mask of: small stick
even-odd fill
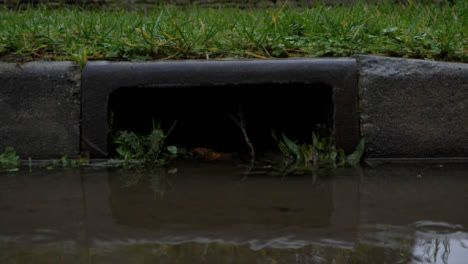
[[[234,115],[229,114],[230,118],[233,119],[236,124],[241,130],[244,136],[245,140],[246,143],[249,149],[249,153],[251,158],[251,163],[253,164],[255,160],[255,153],[254,148],[247,134],[246,129],[245,121],[244,116],[242,105],[239,105],[239,110],[238,114],[234,116]]]

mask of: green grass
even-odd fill
[[[405,5],[385,4],[378,5],[332,6],[319,5],[314,8],[287,8],[253,9],[180,7],[161,5],[146,11],[133,12],[122,10],[81,10],[77,8],[50,9],[43,6],[24,10],[0,9],[0,60],[23,58],[23,60],[42,58],[57,60],[73,59],[82,65],[88,60],[114,59],[119,60],[181,59],[245,58],[314,57],[333,56],[350,56],[356,54],[369,54],[468,62],[468,1],[460,0],[453,6],[446,4],[409,4]]]

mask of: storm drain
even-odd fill
[[[134,63],[130,62],[88,62],[83,70],[82,91],[82,130],[81,134],[82,150],[90,153],[92,157],[107,157],[113,152],[112,136],[116,131],[127,130],[142,134],[150,133],[153,120],[167,130],[176,121],[176,125],[169,138],[167,143],[189,148],[204,147],[226,152],[247,153],[247,147],[241,130],[234,119],[241,117],[245,122],[248,135],[257,152],[278,151],[271,134],[272,129],[278,132],[282,132],[299,142],[310,142],[312,131],[316,124],[323,124],[333,129],[336,139],[337,145],[350,152],[359,141],[359,122],[357,110],[357,82],[355,70],[355,61],[351,59],[317,59],[313,60],[191,61]]]

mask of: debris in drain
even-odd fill
[[[245,119],[244,116],[243,106],[244,105],[240,104],[238,113],[235,115],[229,115],[230,117],[236,124],[241,130],[244,136],[246,144],[248,147],[252,165],[255,161],[255,153],[254,148],[252,144],[246,131]]]
[[[212,149],[204,148],[195,148],[191,150],[193,151],[192,152],[196,154],[198,158],[202,159],[202,160],[211,162],[218,161],[232,160],[234,157],[234,153],[226,153],[218,152]]]

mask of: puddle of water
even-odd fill
[[[9,173],[0,175],[0,263],[465,263],[468,258],[468,166],[464,164],[383,165],[375,167],[326,171],[317,179],[310,177],[243,177],[244,169],[231,164],[189,164],[178,164],[177,173],[169,175],[162,171],[133,172],[90,168]]]

